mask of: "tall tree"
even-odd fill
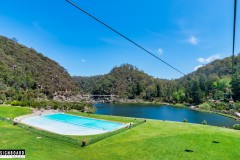
[[[193,80],[192,91],[192,98],[194,103],[196,104],[200,104],[202,101],[203,96],[202,92],[200,88],[199,82],[196,80],[194,82]]]
[[[240,98],[240,72],[239,71],[237,72],[233,75],[231,83],[232,87],[233,100],[236,101],[238,100],[239,102]]]
[[[161,95],[160,85],[158,83],[156,86],[156,97],[160,97]]]

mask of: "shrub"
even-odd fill
[[[185,117],[183,120],[184,123],[187,123],[187,119]]]
[[[12,101],[10,104],[13,106],[18,106],[19,104],[20,103],[16,100]]]
[[[4,94],[0,92],[0,101],[5,101],[6,99],[6,98],[5,94]]]
[[[211,102],[209,103],[211,107],[219,110],[225,110],[229,109],[229,104],[224,102],[219,102],[221,101],[217,102]]]
[[[200,110],[201,109],[206,110],[210,110],[211,109],[211,105],[209,103],[205,102],[199,105]]]
[[[233,105],[235,105],[237,111],[238,110],[240,109],[240,103],[238,102],[237,102]]]
[[[186,105],[178,103],[174,104],[174,106],[182,108],[185,108],[186,106]]]
[[[205,119],[202,123],[203,125],[207,125],[207,121]]]
[[[229,104],[229,109],[236,109],[236,106],[233,104]]]
[[[219,110],[226,110],[228,108],[226,106],[220,105],[216,105],[216,107],[215,108]]]
[[[233,125],[233,128],[236,130],[240,130],[240,124],[237,124]]]

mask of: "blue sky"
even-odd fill
[[[232,44],[233,10],[233,0],[140,0],[106,0],[102,1],[96,0],[72,0],[72,1],[144,47],[183,72],[188,73],[192,72],[197,67],[208,63],[214,59],[227,57],[231,55]],[[149,55],[85,15],[64,0],[57,0],[53,1],[43,0],[39,1],[27,0],[22,1],[16,0],[0,1],[0,34],[9,38],[16,37],[20,43],[33,48],[62,65],[72,75],[88,76],[108,73],[114,66],[118,66],[124,63],[130,63],[154,77],[172,79],[183,76]],[[239,28],[240,24],[238,20],[237,26],[237,35],[236,52],[240,52],[240,33]],[[240,11],[238,11],[238,19],[240,15]],[[240,8],[240,2],[237,7]]]

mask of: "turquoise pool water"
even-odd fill
[[[64,135],[93,135],[100,134],[108,132],[119,129],[126,126],[126,124],[122,124],[120,123],[103,120],[78,116],[71,115],[62,113],[56,113],[54,114],[38,115],[33,117],[29,117],[22,120],[20,121],[23,123],[30,126],[45,130],[51,132]]]
[[[110,131],[126,126],[120,123],[108,121],[91,118],[84,117],[71,115],[67,114],[58,113],[60,114],[54,114],[42,115],[43,118],[52,119],[50,120],[58,121],[74,125],[90,128],[101,130]]]

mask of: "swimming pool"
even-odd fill
[[[20,121],[23,123],[34,127],[52,132],[65,135],[91,135],[104,133],[115,130],[119,129],[126,126],[126,124],[122,124],[120,123],[103,120],[78,116],[71,115],[62,113],[58,113],[54,114],[50,114],[42,115],[26,118]]]

